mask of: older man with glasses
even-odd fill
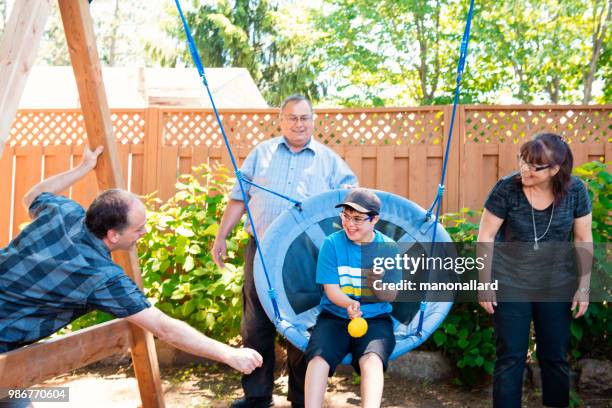
[[[240,170],[244,177],[266,188],[298,200],[302,200],[320,193],[345,186],[357,186],[357,179],[346,163],[335,152],[313,139],[314,126],[312,105],[306,97],[293,94],[282,103],[279,119],[282,135],[262,142],[248,155]],[[245,397],[234,402],[231,407],[273,407],[273,391],[275,356],[274,349],[275,327],[266,315],[257,296],[253,275],[253,261],[257,247],[252,236],[245,251],[245,260],[241,333],[245,347],[251,347],[260,352],[264,360],[263,365],[252,373],[241,378]],[[284,199],[244,183],[253,219],[254,226],[247,221],[244,229],[251,235],[254,227],[259,239],[263,238],[267,227],[286,209],[293,204]],[[224,214],[212,249],[214,261],[220,268],[224,267],[223,259],[226,255],[226,238],[245,212],[245,205],[237,183],[230,195],[230,199]],[[288,398],[294,408],[304,406],[304,384],[306,365],[302,352],[288,342],[287,348],[289,376],[289,387]]]

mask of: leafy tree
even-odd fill
[[[193,0],[189,9],[185,10],[185,17],[190,26],[204,65],[210,67],[238,66],[248,70],[269,103],[276,105],[289,94],[299,92],[306,94],[316,101],[322,89],[314,83],[321,63],[312,60],[308,57],[314,54],[312,44],[312,35],[309,24],[310,13],[307,7],[296,4],[282,7],[276,2],[265,0],[219,0],[203,3],[197,0]],[[147,42],[146,47],[149,58],[154,62],[166,66],[191,65],[191,60],[182,27],[176,9],[168,9],[169,18],[161,24],[169,40],[164,44]]]
[[[454,86],[460,36],[465,26],[468,1],[446,0],[385,0],[374,3],[368,0],[327,0],[325,11],[316,22],[324,34],[319,45],[325,52],[325,72],[332,80],[328,88],[338,90],[329,97],[340,104],[362,105],[450,103]],[[608,33],[610,0],[569,0],[562,2],[554,0],[484,0],[476,2],[468,62],[462,85],[462,102],[498,102],[501,96],[509,94],[521,103],[548,102],[552,103],[590,101],[594,81],[609,81],[610,66]],[[610,98],[604,95],[603,102]],[[607,85],[604,92],[610,92]]]
[[[511,88],[514,97],[523,103],[530,103],[534,101],[555,103],[566,102],[590,101],[590,94],[594,80],[597,76],[595,72],[601,52],[605,50],[606,23],[604,19],[604,6],[601,1],[596,0],[589,2],[574,0],[559,2],[555,0],[508,0],[502,3],[491,0],[484,0],[481,5],[480,24],[475,25],[475,34],[482,52],[477,58],[489,60],[490,73],[501,81],[499,85],[500,90]]]
[[[601,68],[600,71],[605,82],[604,87],[606,93],[603,101],[610,101],[610,79],[611,62],[610,36],[607,29],[611,21],[612,0],[591,0],[591,18],[587,20],[590,33],[591,33],[591,53],[588,68],[584,70],[584,93],[582,101],[585,104],[590,102],[592,98],[592,88],[597,72],[597,67]],[[600,67],[600,61],[603,63]]]
[[[0,0],[0,36],[2,36],[8,19],[8,6],[6,0]]]
[[[449,100],[454,86],[454,68],[458,54],[459,38],[455,20],[462,7],[448,0],[385,0],[375,3],[368,0],[329,0],[328,4],[330,11],[321,16],[316,23],[325,34],[318,45],[325,50],[328,75],[334,78],[344,78],[339,81],[340,99],[345,104],[366,104],[378,106],[390,103],[409,103],[416,101],[421,104],[444,103]]]

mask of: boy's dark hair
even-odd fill
[[[120,232],[124,230],[129,224],[128,219],[129,205],[133,197],[125,191],[120,189],[110,189],[99,194],[88,208],[85,218],[85,223],[88,230],[98,238],[103,239],[109,230],[113,229]]]

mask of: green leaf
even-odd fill
[[[202,235],[205,236],[216,236],[219,228],[219,224],[215,223],[210,225],[203,231]]]
[[[183,290],[181,289],[176,289],[172,294],[171,299],[174,300],[182,300],[185,296],[185,294]]]
[[[189,301],[184,303],[181,309],[181,313],[183,317],[187,317],[193,313],[196,307],[196,303],[193,299]]]
[[[447,336],[443,331],[442,331],[439,330],[434,333],[433,338],[436,345],[440,346],[446,342]]]
[[[207,313],[206,319],[206,323],[210,331],[211,330],[213,329],[215,325],[215,321],[214,316],[212,313]]]
[[[200,267],[195,269],[191,272],[194,276],[203,276],[207,275],[208,272],[204,268]]]
[[[197,244],[192,244],[189,248],[188,252],[191,254],[196,255],[202,253],[202,248]]]
[[[185,262],[183,265],[183,270],[187,272],[191,271],[194,267],[194,258],[190,255],[189,254],[186,258]]]
[[[572,334],[577,340],[581,340],[583,335],[583,330],[581,326],[575,321],[572,321],[570,326],[570,330]]]
[[[194,233],[191,228],[187,228],[187,227],[180,225],[182,226],[177,227],[175,231],[178,235],[189,238],[194,236]]]

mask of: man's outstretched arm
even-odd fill
[[[154,307],[150,307],[126,318],[127,320],[149,331],[162,340],[180,349],[192,354],[222,362],[245,374],[249,374],[262,364],[263,360],[260,354],[254,350],[247,348],[235,348],[210,338],[201,333],[184,322],[170,317]]]
[[[47,192],[56,194],[66,189],[77,182],[96,166],[98,156],[102,153],[103,147],[101,146],[92,151],[86,146],[84,151],[83,158],[79,166],[60,174],[51,177],[42,181],[30,189],[23,199],[23,204],[28,211],[30,206],[36,197],[42,193]]]

